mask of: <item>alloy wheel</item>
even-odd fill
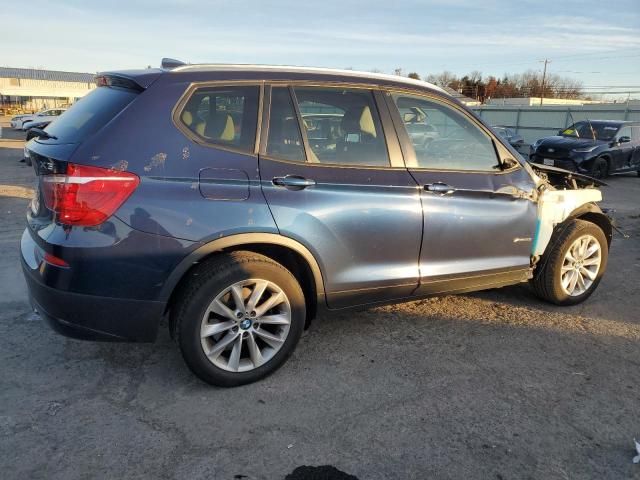
[[[236,372],[250,371],[263,365],[272,359],[286,341],[291,325],[291,307],[285,292],[274,283],[263,279],[249,279],[232,284],[221,292],[209,305],[202,319],[200,332],[202,348],[208,359],[217,367],[227,371]]]
[[[591,286],[597,277],[600,268],[602,255],[600,244],[596,238],[588,234],[579,237],[571,244],[564,257],[560,275],[562,288],[565,293],[570,296],[579,296],[586,292]]]

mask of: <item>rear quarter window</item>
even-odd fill
[[[189,96],[183,106],[179,109],[175,119],[180,129],[189,136],[195,137],[209,144],[236,149],[248,152],[254,152],[258,115],[259,93],[259,86],[216,86],[196,88]]]
[[[130,89],[106,86],[97,88],[79,100],[47,127],[46,131],[57,138],[56,143],[77,143],[97,132],[133,101],[139,92]]]

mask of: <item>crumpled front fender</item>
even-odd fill
[[[534,257],[543,255],[551,239],[555,227],[568,219],[578,217],[574,212],[579,212],[582,207],[586,214],[589,209],[584,207],[589,204],[593,204],[602,200],[602,194],[599,189],[591,188],[574,190],[554,190],[548,189],[543,191],[538,198],[538,211],[536,227],[532,249],[532,254]]]

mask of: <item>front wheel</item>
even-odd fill
[[[302,333],[305,322],[305,300],[300,286],[296,279],[286,268],[267,257],[250,252],[234,252],[216,258],[197,267],[188,280],[176,305],[174,318],[178,342],[185,361],[194,374],[206,382],[215,385],[229,387],[255,382],[272,373],[282,365],[294,350]]]
[[[596,289],[606,269],[608,257],[608,244],[602,229],[593,223],[581,220],[573,220],[559,235],[550,252],[546,253],[534,275],[532,283],[535,292],[540,298],[559,305],[575,305],[587,299]]]
[[[597,158],[594,162],[591,173],[591,177],[598,179],[604,179],[608,176],[609,168],[607,160],[603,158]]]

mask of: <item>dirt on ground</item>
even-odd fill
[[[615,234],[607,273],[595,294],[582,305],[563,309],[538,301],[526,285],[466,295],[443,297],[356,312],[323,315],[311,325],[290,361],[269,379],[242,388],[220,389],[203,384],[188,371],[165,327],[155,344],[111,344],[76,341],[55,334],[30,310],[19,262],[19,242],[33,179],[33,170],[18,162],[22,154],[21,134],[7,131],[6,123],[0,143],[0,451],[0,471],[3,479],[165,478],[214,479],[386,478],[573,479],[607,479],[640,478],[640,465],[633,465],[634,436],[640,439],[640,180],[635,174],[610,178],[603,205],[612,209],[617,224],[630,238]]]

